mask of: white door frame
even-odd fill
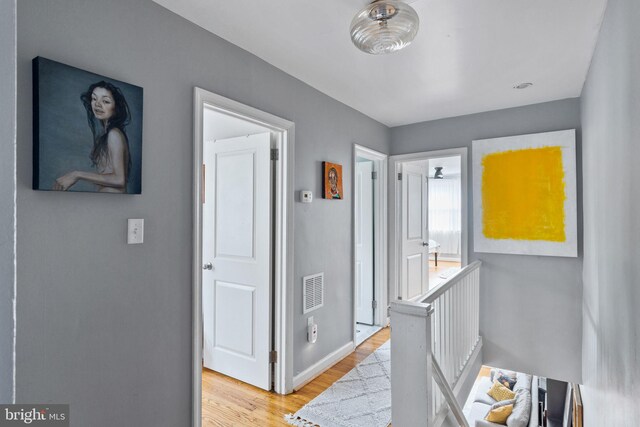
[[[390,301],[396,301],[399,294],[400,278],[401,234],[400,230],[401,224],[401,191],[398,175],[400,171],[400,164],[406,162],[456,156],[460,156],[461,160],[461,235],[461,244],[462,248],[461,263],[464,268],[468,263],[468,170],[467,147],[391,156],[389,158],[389,168],[391,172],[388,177],[389,199],[389,217],[391,222],[390,233],[389,275],[390,285]]]
[[[294,123],[197,87],[194,87],[193,195],[193,241],[192,330],[192,426],[201,427],[202,405],[202,339],[203,335],[202,316],[202,205],[203,117],[204,108],[254,123],[269,129],[277,135],[276,142],[279,152],[279,158],[275,165],[274,226],[273,236],[274,242],[274,317],[273,334],[274,350],[278,352],[273,375],[275,393],[286,394],[293,391],[292,323],[293,313],[293,200],[294,133],[295,127]]]
[[[353,342],[356,343],[356,331],[357,289],[355,277],[356,266],[356,223],[357,219],[355,198],[356,186],[356,163],[358,157],[365,158],[374,162],[374,171],[378,172],[377,178],[374,182],[373,194],[374,200],[374,245],[375,249],[374,256],[374,292],[378,307],[374,311],[374,325],[383,326],[388,325],[387,304],[388,299],[387,262],[387,173],[388,155],[354,143],[352,178],[353,188],[352,209],[353,227],[352,231],[353,271],[352,283],[353,289]]]

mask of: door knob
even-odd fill
[[[213,270],[213,266],[211,262],[204,264],[203,267],[204,270]]]
[[[423,241],[422,246],[429,246],[429,243],[428,242],[424,242]]]

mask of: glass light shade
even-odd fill
[[[419,27],[419,18],[415,10],[407,4],[397,0],[377,0],[363,8],[352,20],[350,32],[353,43],[362,51],[372,54],[381,54],[393,52],[402,49],[410,44],[417,34]]]

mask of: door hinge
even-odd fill
[[[398,173],[398,180],[402,180],[402,173]]]
[[[378,304],[376,300],[373,300],[372,303],[372,307],[373,309],[377,309]]]
[[[278,159],[279,161],[279,149],[275,148],[276,149],[271,149],[271,156],[270,154],[271,160],[277,161]]]
[[[378,178],[378,174],[377,171],[372,171],[372,179],[375,180]]]
[[[270,351],[269,356],[269,363],[273,364],[277,363],[277,351]]]

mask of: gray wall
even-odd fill
[[[15,122],[16,98],[15,94],[16,82],[15,58],[16,46],[15,0],[0,0],[0,55],[3,59],[0,63],[0,108],[0,174],[0,210],[0,403],[7,403],[12,401],[13,388],[13,338],[14,324],[13,309],[14,287],[14,243],[15,175],[16,171],[15,160]]]
[[[585,404],[585,426],[637,426],[640,418],[640,309],[640,266],[638,262],[640,251],[638,243],[640,239],[640,173],[637,165],[640,154],[640,87],[637,77],[640,73],[640,30],[637,23],[640,19],[640,3],[636,0],[609,0],[598,43],[582,96],[584,207],[584,266],[583,345],[583,396]]]
[[[485,364],[518,370],[559,379],[580,381],[581,376],[581,341],[582,319],[581,313],[582,285],[581,280],[582,258],[570,258],[473,253],[473,219],[470,211],[469,220],[469,260],[482,260],[480,310],[480,330],[484,343],[483,355]],[[458,147],[469,147],[469,189],[471,189],[471,140],[577,128],[578,176],[580,178],[580,111],[578,98],[471,115],[391,128],[391,154],[402,154]],[[582,209],[579,195],[578,210],[579,244],[581,243]],[[469,207],[473,206],[473,194],[469,190]],[[578,177],[578,194],[581,195],[581,183]]]
[[[73,426],[186,426],[190,422],[191,340],[191,180],[193,89],[195,85],[296,122],[295,189],[312,189],[316,196],[313,205],[295,204],[295,285],[294,318],[295,372],[302,370],[352,340],[351,164],[353,142],[388,152],[389,131],[386,127],[337,102],[248,53],[207,32],[149,1],[29,0],[18,4],[18,287],[18,402],[70,402]],[[40,192],[31,191],[31,59],[38,55],[144,87],[145,92],[142,196]],[[317,344],[306,345],[306,322],[302,315],[301,276],[321,271],[326,272],[326,306],[313,313],[320,330]],[[320,163],[323,159],[344,164],[346,201],[320,200]],[[126,246],[126,218],[146,218],[145,244]]]

